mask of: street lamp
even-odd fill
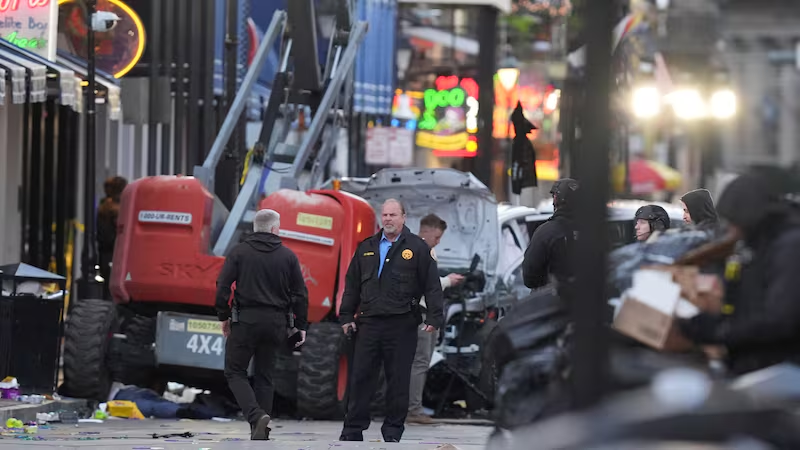
[[[672,106],[675,114],[679,119],[688,121],[706,118],[708,114],[708,108],[706,103],[698,90],[694,89],[681,89],[667,96],[667,99]]]
[[[503,88],[508,94],[512,90],[517,83],[520,72],[518,61],[513,57],[508,57],[500,65],[500,67],[497,71],[498,80]]]
[[[715,92],[711,97],[710,102],[711,115],[717,119],[725,120],[733,117],[737,111],[737,96],[731,89],[724,89]]]
[[[518,61],[513,56],[509,56],[499,64],[499,68],[497,71],[497,77],[506,94],[507,101],[508,105],[507,122],[510,122],[513,106],[511,105],[512,91],[517,84],[520,72]],[[510,124],[507,123],[507,131],[506,136],[509,148],[507,158],[507,185],[509,198],[513,197],[511,174],[513,164],[511,148]]]
[[[634,115],[638,118],[642,119],[646,119],[654,117],[660,113],[661,105],[661,95],[656,87],[645,86],[634,89],[632,97],[632,106]]]
[[[413,54],[413,48],[399,47],[396,52],[396,56],[397,76],[398,80],[404,82],[405,80],[406,74],[409,68]]]

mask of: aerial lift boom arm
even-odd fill
[[[217,239],[212,245],[212,254],[223,257],[237,241],[242,228],[251,222],[261,193],[269,194],[280,188],[300,188],[299,179],[312,159],[310,181],[305,183],[307,188],[320,181],[321,171],[333,155],[340,128],[345,125],[354,65],[358,48],[366,36],[368,26],[366,22],[356,22],[351,19],[353,10],[349,1],[341,0],[336,16],[336,23],[324,75],[320,75],[318,60],[316,22],[313,0],[292,0],[289,4],[288,13],[276,10],[271,23],[210,152],[203,165],[195,168],[195,176],[203,182],[209,190],[213,190],[214,176],[217,164],[243,110],[247,99],[279,34],[285,34],[280,67],[276,75],[263,120],[260,138],[254,147],[244,183]],[[312,110],[312,120],[298,147],[287,143],[291,124],[297,116],[299,109],[307,107]]]

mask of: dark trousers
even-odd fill
[[[245,417],[251,425],[256,423],[263,415],[272,413],[274,390],[272,375],[279,346],[286,343],[286,320],[285,315],[278,313],[263,315],[256,321],[232,323],[230,335],[226,343],[225,366],[224,373],[230,388]],[[251,386],[248,377],[248,369],[250,361],[254,357],[254,390]]]
[[[411,314],[397,316],[377,317],[360,321],[357,325],[358,331],[356,336],[352,370],[348,377],[350,390],[342,437],[347,440],[363,440],[363,432],[370,426],[370,409],[371,399],[376,389],[381,364],[383,364],[387,384],[386,399],[386,416],[381,430],[385,440],[392,439],[400,440],[404,431],[404,424],[408,410],[410,375],[416,348],[418,320]]]

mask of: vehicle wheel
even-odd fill
[[[338,323],[328,322],[312,324],[309,329],[306,341],[302,348],[297,377],[297,407],[300,417],[323,420],[328,419],[340,419],[343,415],[343,404],[347,383],[347,358],[345,350],[347,341]]]
[[[113,379],[127,385],[134,385],[156,390],[157,376],[154,351],[152,346],[155,340],[156,326],[156,319],[144,316],[118,311],[118,316],[122,318],[118,333],[126,337],[114,337],[111,342],[109,354],[109,365]]]
[[[504,355],[500,337],[502,332],[495,321],[487,324],[488,332],[481,345],[480,370],[478,380],[478,386],[487,397],[489,401],[488,408],[491,408],[494,404],[498,381],[502,370],[502,366]]]
[[[108,300],[85,299],[76,302],[69,315],[65,328],[65,340],[63,361],[64,381],[59,390],[62,395],[104,402],[108,400],[111,383],[111,376],[106,360],[110,337],[116,314],[114,304]]]

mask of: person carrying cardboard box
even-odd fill
[[[726,268],[725,305],[720,313],[703,312],[689,319],[678,319],[677,323],[682,335],[698,345],[720,345],[726,347],[728,371],[736,376],[787,361],[800,362],[800,208],[786,197],[793,191],[789,186],[792,177],[779,169],[760,169],[741,176],[731,182],[720,198],[717,208],[720,217],[729,223],[729,232],[740,238],[740,248],[728,261]]]

